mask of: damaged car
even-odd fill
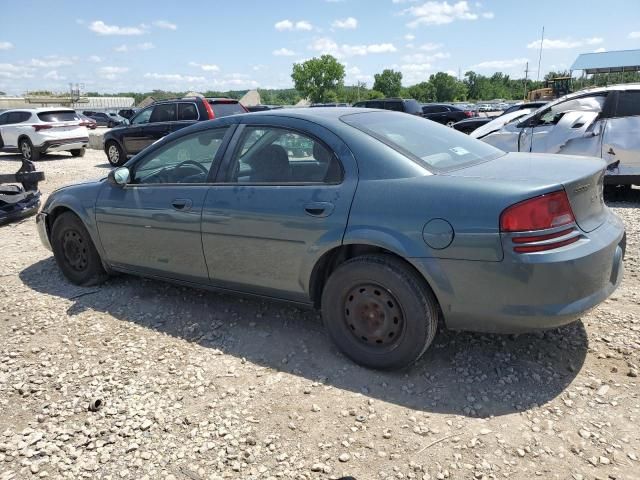
[[[621,85],[584,90],[565,96],[533,112],[518,121],[509,122],[499,129],[483,129],[473,132],[472,136],[503,150],[513,152],[536,152],[600,157],[606,161],[607,165],[605,184],[616,185],[640,184],[640,91],[640,84]]]
[[[40,199],[41,195],[38,189],[38,182],[44,180],[44,173],[39,171],[35,171],[35,167],[32,161],[23,159],[22,164],[18,171],[14,174],[0,174],[0,225],[4,225],[11,222],[36,214],[40,206]],[[14,185],[11,183],[18,183],[21,185]]]

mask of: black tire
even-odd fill
[[[126,161],[126,156],[124,152],[118,143],[114,141],[108,141],[105,146],[105,153],[109,162],[113,166],[119,166],[123,165]]]
[[[438,307],[437,300],[424,280],[400,260],[388,255],[367,255],[354,258],[339,266],[330,276],[323,290],[321,304],[323,320],[330,336],[341,351],[355,362],[369,368],[382,369],[397,369],[409,366],[421,357],[434,339],[438,323]]]
[[[28,137],[24,137],[19,140],[18,147],[23,156],[27,160],[34,161],[38,161],[41,155],[39,150],[34,147],[32,143]]]
[[[84,157],[86,152],[86,148],[82,147],[84,148],[70,150],[70,154],[71,153],[73,157]]]
[[[96,285],[106,280],[107,276],[98,253],[87,230],[80,219],[73,212],[65,212],[56,218],[52,228],[51,243],[55,259],[66,278],[74,284],[85,286]]]

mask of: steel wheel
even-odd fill
[[[457,122],[452,121],[448,121],[447,123],[446,121],[446,126],[450,127],[454,127],[452,126]]]
[[[87,269],[88,261],[88,250],[85,242],[80,233],[74,230],[68,230],[64,232],[62,239],[62,247],[64,255],[64,259],[71,268],[78,272],[82,272]]]
[[[359,285],[352,289],[345,298],[344,307],[344,321],[354,337],[362,344],[377,351],[386,350],[391,350],[396,347],[401,338],[405,328],[405,320],[400,304],[392,293],[376,284],[367,283]]]

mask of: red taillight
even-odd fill
[[[509,207],[502,212],[500,219],[500,227],[502,232],[518,232],[540,230],[552,228],[573,223],[575,219],[565,191],[559,191],[533,198],[516,204]]]
[[[580,236],[577,236],[561,241],[550,243],[538,245],[517,246],[513,248],[516,253],[530,253],[537,252],[546,251],[558,248],[577,242],[580,238]]]
[[[47,129],[49,129],[53,128],[53,125],[47,124],[36,124],[38,125],[33,125],[33,129],[34,128],[36,132]]]
[[[465,110],[464,113],[467,118],[468,116],[468,118],[473,116],[473,112],[468,110]]]
[[[210,120],[215,118],[215,114],[210,103],[209,102],[205,100],[204,103],[206,112],[207,112],[208,117]]]

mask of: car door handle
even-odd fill
[[[191,199],[175,199],[172,201],[172,205],[175,210],[182,211],[188,211],[192,208],[193,203]]]
[[[313,202],[305,204],[304,208],[306,213],[311,216],[318,217],[327,217],[333,212],[334,208],[334,204],[327,202]]]

